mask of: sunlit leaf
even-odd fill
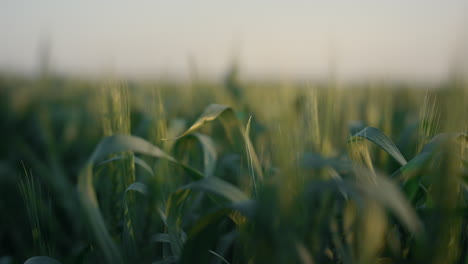
[[[236,132],[240,134],[245,143],[249,148],[249,155],[252,162],[252,165],[259,179],[263,179],[263,173],[260,162],[251,142],[249,137],[238,118],[235,114],[232,108],[224,105],[212,104],[207,107],[201,115],[189,129],[174,139],[179,139],[192,133],[202,127],[206,123],[218,119],[222,122],[225,128],[228,138],[232,129],[238,130]]]
[[[199,117],[191,127],[182,134],[174,139],[178,139],[187,135],[197,130],[201,127],[207,122],[212,121],[219,117],[222,114],[227,111],[233,111],[230,107],[223,105],[216,104],[212,104],[205,108],[205,109],[201,116]]]

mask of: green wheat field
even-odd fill
[[[117,263],[247,263],[361,264],[382,263],[468,263],[468,83],[456,78],[439,85],[422,85],[375,81],[361,84],[342,83],[334,80],[313,83],[290,83],[258,81],[243,81],[233,72],[220,82],[193,79],[189,82],[92,80],[51,77],[35,79],[3,75],[0,79],[0,211],[0,263]]]

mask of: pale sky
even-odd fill
[[[126,1],[6,0],[0,0],[0,69],[34,73],[38,67],[38,51],[41,43],[49,39],[51,50],[51,69],[63,73],[97,75],[110,72],[127,76],[187,76],[189,72],[189,58],[193,58],[201,75],[216,76],[224,73],[233,56],[237,55],[243,75],[255,77],[272,76],[279,78],[313,78],[327,75],[334,63],[338,75],[343,78],[371,78],[378,77],[402,79],[432,79],[437,80],[446,76],[461,45],[461,36],[467,25],[468,4],[461,0],[334,0],[232,1],[218,0]]]

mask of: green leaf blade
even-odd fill
[[[399,150],[396,146],[383,132],[376,128],[372,127],[367,127],[362,130],[351,137],[347,142],[352,142],[353,140],[366,139],[372,142],[386,152],[393,158],[403,166],[407,163],[406,159],[403,156]]]

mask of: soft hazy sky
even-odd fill
[[[187,76],[189,69],[189,58],[196,62],[200,74],[214,76],[223,73],[234,55],[238,56],[242,71],[248,76],[264,76],[273,75],[280,78],[288,78],[325,76],[335,64],[339,76],[345,78],[358,78],[377,77],[407,79],[422,78],[439,79],[446,75],[462,42],[460,38],[466,27],[467,4],[461,0],[366,0],[272,1],[177,0],[167,1],[86,1],[44,0],[38,1],[0,0],[0,68],[18,71],[33,72],[37,70],[40,43],[50,42],[52,69],[59,72],[86,74],[116,73],[131,76],[159,76],[167,74]]]

